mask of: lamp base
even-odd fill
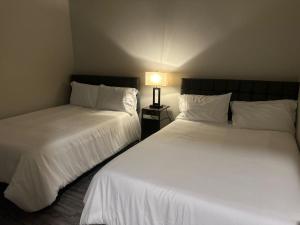
[[[163,107],[163,105],[149,105],[149,108],[156,109],[164,108]]]
[[[149,106],[150,108],[154,109],[158,109],[162,108],[161,104],[160,103],[160,93],[161,89],[157,87],[154,87],[153,90],[153,104]]]

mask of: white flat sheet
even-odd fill
[[[123,112],[105,111],[98,111],[81,107],[69,105],[64,105],[0,121],[0,181],[10,184],[5,191],[5,197],[7,198],[24,210],[31,212],[39,210],[51,204],[56,198],[58,191],[82,174],[94,166],[123,148],[140,138],[140,129],[139,120],[137,114],[131,116],[127,113]]]
[[[108,164],[95,175],[85,197],[85,205],[81,219],[81,224],[134,225],[296,225],[300,223],[300,159],[294,137],[288,133],[281,132],[238,129],[182,120],[176,120],[159,132],[134,147]]]

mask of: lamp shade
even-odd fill
[[[167,73],[153,72],[146,72],[145,75],[145,85],[150,86],[167,86]]]

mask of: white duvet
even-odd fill
[[[131,116],[127,113],[123,112],[103,111],[98,111],[77,106],[67,105],[64,106],[56,107],[0,121],[0,182],[4,182],[9,184],[5,192],[5,197],[12,201],[23,210],[31,212],[39,210],[49,205],[56,199],[58,191],[82,174],[94,166],[123,148],[140,138],[140,128],[137,114]]]
[[[81,219],[81,224],[134,225],[296,225],[300,223],[300,158],[294,137],[288,133],[280,132],[237,129],[181,120],[176,120],[159,132],[134,147],[108,164],[95,175],[85,197],[85,205]]]

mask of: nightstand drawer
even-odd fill
[[[146,138],[151,135],[158,131],[162,128],[167,125],[171,122],[167,109],[169,108],[169,106],[165,106],[159,109],[155,109],[147,107],[143,108],[142,111],[141,125],[142,129],[142,139]]]
[[[143,109],[143,114],[147,115],[151,115],[160,116],[160,111],[156,110],[148,109]]]
[[[143,114],[143,119],[155,120],[159,120],[160,119],[158,115],[155,115]]]

